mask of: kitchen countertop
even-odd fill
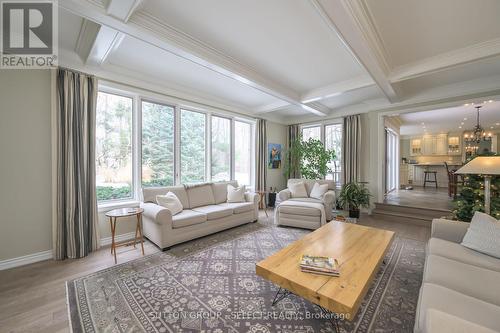
[[[408,163],[408,165],[419,166],[440,166],[445,167],[444,162],[440,163],[434,162],[430,162],[428,163],[418,163],[414,164]],[[460,163],[455,163],[455,162],[453,163],[448,163],[448,166],[461,166],[464,164]]]

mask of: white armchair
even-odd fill
[[[316,217],[316,212],[313,212],[312,209],[304,209],[304,206],[300,209],[292,209],[293,202],[297,202],[298,207],[300,202],[320,204],[324,205],[324,210],[326,221],[329,221],[334,217],[332,212],[335,207],[336,197],[334,190],[335,188],[335,182],[330,180],[320,180],[298,179],[288,179],[288,187],[293,183],[304,182],[308,197],[306,198],[293,198],[291,192],[288,188],[280,191],[277,196],[277,224],[289,225],[310,228],[315,228],[319,226],[319,218],[313,223],[302,224],[299,220],[307,220],[311,222],[316,219],[311,218],[311,214]],[[329,190],[323,195],[322,199],[311,198],[309,196],[313,187],[316,182],[320,184],[329,184]],[[280,204],[286,202],[287,208],[283,210],[282,220],[280,219],[279,208]]]

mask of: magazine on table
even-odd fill
[[[338,260],[334,258],[321,256],[303,255],[300,262],[300,267],[303,272],[313,273],[334,276],[339,276],[340,272],[339,271],[339,265]]]

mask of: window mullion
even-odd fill
[[[207,182],[213,181],[212,180],[212,169],[211,165],[212,153],[212,115],[209,113],[207,113],[205,119],[205,159],[206,163],[205,170],[206,170],[205,174],[205,178]]]
[[[181,159],[180,154],[181,156],[180,127],[181,129],[180,122],[180,106],[176,104],[174,111],[174,181],[175,185],[181,185],[181,177],[180,173],[181,167]]]

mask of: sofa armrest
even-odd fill
[[[253,192],[246,192],[245,195],[245,201],[248,202],[252,202],[256,204],[258,204],[260,199],[258,194]]]
[[[323,201],[325,204],[333,207],[335,203],[335,200],[336,196],[334,191],[330,190],[326,192],[323,197]]]
[[[465,235],[470,224],[466,222],[455,221],[444,219],[433,219],[432,224],[431,233],[431,237],[446,240],[457,243],[461,243]]]
[[[148,219],[158,224],[172,224],[172,216],[171,211],[167,208],[161,206],[154,203],[142,203],[141,206],[144,210],[143,215],[144,219]]]
[[[281,191],[277,194],[278,202],[282,202],[287,200],[291,198],[291,194],[290,190],[286,189],[285,189]]]

